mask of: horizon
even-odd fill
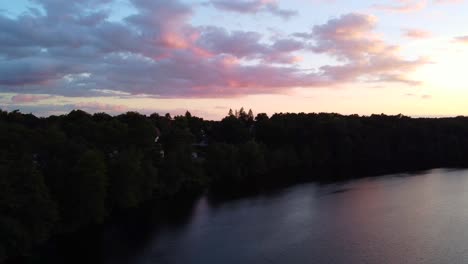
[[[468,115],[466,103],[468,78],[463,70],[468,60],[468,32],[465,28],[468,2],[463,0],[403,0],[343,2],[322,0],[241,0],[237,1],[217,0],[75,0],[63,2],[58,0],[19,0],[0,4],[0,109],[44,116],[65,114],[76,108],[90,113],[105,112],[114,115],[131,111],[147,114],[154,113],[180,115],[188,111],[207,120],[221,120],[232,106],[243,106],[258,113],[339,113],[345,115],[357,114],[363,116],[378,114],[436,118]]]
[[[11,111],[0,109],[0,111],[7,111],[8,113],[15,112],[25,115],[31,114],[38,118],[46,118],[54,116],[68,115],[70,112],[77,111],[82,111],[86,113],[91,115],[98,114],[106,114],[114,117],[120,115],[125,114],[131,112],[140,114],[147,117],[151,116],[153,114],[157,114],[160,116],[164,116],[168,114],[173,118],[180,116],[184,116],[188,112],[194,117],[201,118],[205,121],[220,121],[230,115],[227,113],[219,119],[207,119],[202,116],[198,116],[194,114],[188,110],[178,113],[174,113],[166,112],[168,113],[158,112],[148,112],[128,111],[119,113],[103,112],[89,112],[85,110],[81,109],[71,109],[70,111],[59,114],[44,115],[40,115],[29,112],[24,112],[19,109],[15,109]],[[463,117],[468,117],[464,115],[456,115],[438,116],[434,115],[420,116],[416,116],[406,115],[402,113],[396,114],[375,113],[369,114],[344,114],[336,112],[275,112],[271,114],[266,113],[262,112],[255,112],[254,109],[247,109],[253,111],[254,118],[259,114],[266,114],[270,118],[274,115],[278,115],[285,114],[283,115],[296,114],[335,114],[343,116],[351,116],[356,115],[360,117],[369,117],[375,115],[379,116],[380,115],[390,116],[391,117],[400,115],[404,117],[408,117],[414,119],[424,118],[431,119],[456,118]],[[236,110],[233,108],[229,108],[229,110]]]

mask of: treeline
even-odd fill
[[[181,194],[186,196],[200,192],[207,186],[201,163],[192,159],[191,145],[204,124],[203,120],[195,117],[175,117],[154,115],[146,116],[131,112],[114,117],[103,113],[91,115],[81,111],[73,111],[67,115],[38,118],[30,114],[0,112],[0,261],[8,256],[14,256],[26,254],[36,245],[45,241],[53,234],[73,232],[91,224],[101,223],[112,213],[119,210],[137,206],[144,201],[153,198],[169,198]],[[158,133],[163,144],[155,142]]]
[[[391,116],[383,115],[359,116],[322,113],[276,114],[270,117],[265,114],[258,114],[255,118],[241,111],[238,115],[231,114],[219,122],[214,123],[208,133],[212,143],[208,149],[206,172],[211,183],[212,191],[237,193],[250,189],[256,189],[307,180],[330,181],[380,174],[427,169],[441,167],[468,167],[468,117],[442,118],[412,118],[401,115]]]
[[[191,197],[207,190],[214,195],[236,195],[305,180],[327,181],[376,174],[441,167],[468,167],[468,118],[463,117],[434,119],[379,115],[368,116],[329,114],[276,114],[270,117],[265,114],[254,114],[242,110],[232,111],[222,121],[206,121],[187,112],[184,116],[154,115],[147,116],[132,112],[112,117],[103,113],[91,115],[82,111],[73,111],[67,115],[38,118],[30,114],[0,111],[0,262],[7,257],[27,254],[34,246],[47,240],[51,235],[75,231],[92,224],[101,223],[114,212],[136,206],[149,199],[167,200],[176,197]]]

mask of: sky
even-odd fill
[[[295,0],[16,0],[0,2],[0,109],[44,116],[64,114],[74,109],[115,114],[131,111],[178,115],[187,111],[206,119],[220,120],[230,109],[251,108],[255,113],[302,112],[329,112],[365,115],[384,113],[434,117],[468,115],[468,75],[465,71],[468,67],[468,0],[389,0],[383,1]]]

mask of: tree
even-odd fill
[[[49,193],[42,176],[31,159],[25,156],[12,160],[7,160],[5,156],[0,153],[0,251],[0,262],[5,259],[8,255],[13,256],[26,254],[36,245],[45,241],[54,232],[54,228],[58,218],[58,214],[56,205],[50,198]]]
[[[250,108],[247,115],[248,120],[251,122],[255,121],[254,120],[254,115],[252,110]]]
[[[259,122],[263,122],[269,120],[269,118],[267,114],[265,113],[260,113],[255,117],[255,121]]]
[[[232,193],[238,190],[240,181],[241,183],[241,173],[239,163],[237,146],[224,143],[215,143],[210,145],[207,151],[207,160],[205,166],[207,175],[211,180],[212,191],[222,193],[226,191]]]
[[[239,146],[239,164],[241,168],[241,172],[242,176],[245,180],[246,184],[252,184],[258,186],[264,185],[262,181],[262,177],[266,171],[266,166],[264,154],[264,150],[262,148],[259,144],[252,140]]]
[[[110,172],[109,176],[110,180],[109,196],[112,207],[123,208],[136,207],[142,200],[141,191],[145,184],[147,184],[146,180],[144,180],[147,176],[152,177],[155,175],[146,175],[142,165],[143,153],[133,146],[118,153],[116,157],[113,158],[110,164]],[[147,169],[152,170],[149,166]],[[151,183],[149,188],[152,188]]]
[[[62,177],[67,177],[67,184],[65,185],[63,194],[64,198],[60,206],[62,219],[67,230],[75,230],[84,225],[102,222],[107,213],[106,208],[107,188],[108,182],[105,162],[102,154],[95,150],[87,150],[81,156],[68,175],[62,175]]]
[[[212,128],[212,137],[216,140],[221,142],[232,143],[236,144],[237,143],[247,142],[250,136],[249,133],[249,129],[242,120],[238,119],[234,116],[230,116],[224,118]]]
[[[238,118],[244,121],[247,121],[248,117],[248,115],[245,111],[243,107],[241,107],[241,109],[239,111],[238,116],[239,114]]]

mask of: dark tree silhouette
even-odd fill
[[[442,118],[412,118],[401,115],[346,116],[333,113],[279,113],[271,116],[261,113],[254,118],[253,110],[230,110],[228,116],[219,121],[206,121],[187,112],[179,116],[153,114],[148,116],[134,112],[113,116],[104,113],[90,114],[77,110],[66,115],[38,118],[31,114],[0,111],[0,261],[8,256],[27,254],[34,246],[46,240],[52,235],[76,230],[103,221],[117,211],[138,206],[150,199],[167,202],[179,198],[190,199],[205,191],[213,195],[238,195],[309,180],[330,181],[355,177],[440,167],[468,167],[468,117]]]

